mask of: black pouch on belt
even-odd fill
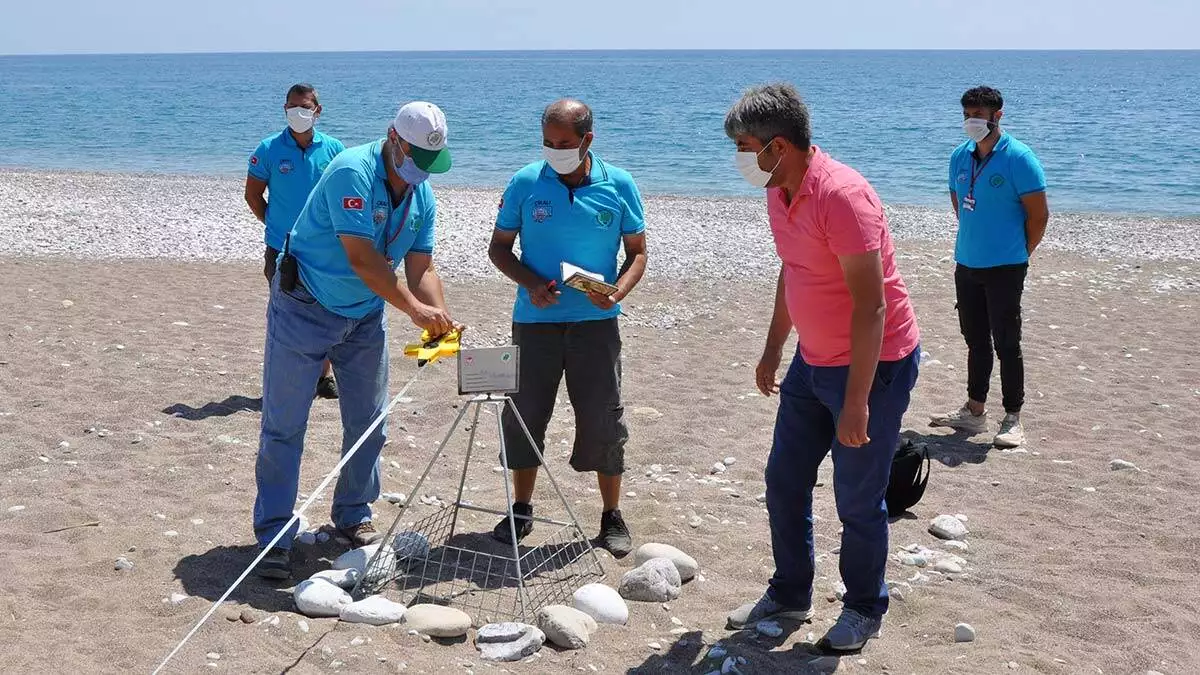
[[[294,291],[299,282],[297,261],[295,257],[290,254],[290,233],[285,240],[283,253],[278,268],[280,289],[289,292]]]

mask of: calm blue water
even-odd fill
[[[283,127],[282,99],[288,85],[304,79],[318,86],[325,109],[320,127],[351,145],[381,137],[399,102],[416,99],[432,100],[446,111],[457,165],[440,183],[500,187],[519,166],[540,156],[540,109],[554,98],[570,95],[589,101],[597,115],[597,152],[634,173],[644,192],[693,195],[755,195],[732,167],[732,146],[721,131],[724,112],[747,85],[779,79],[794,81],[811,106],[816,143],[867,175],[887,202],[945,207],[947,155],[962,138],[958,98],[967,87],[988,82],[1006,94],[1006,128],[1037,150],[1049,178],[1052,206],[1060,210],[1200,214],[1200,126],[1191,113],[1200,97],[1200,52],[941,52],[625,52],[339,53],[0,57],[0,165],[34,168],[244,175],[246,157],[262,137]]]

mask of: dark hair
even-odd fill
[[[547,106],[544,110],[542,117],[542,125],[555,124],[571,126],[580,138],[593,131],[593,114],[589,106],[580,101],[573,99],[563,99]]]
[[[783,137],[801,150],[808,150],[811,144],[812,135],[809,111],[795,88],[787,82],[750,88],[727,113],[724,124],[726,134],[733,140],[740,135],[747,134],[766,144],[776,137]]]
[[[317,91],[313,86],[307,83],[298,83],[291,86],[287,93],[286,98],[290,98],[293,96],[312,96],[313,102],[319,105],[319,100]]]
[[[1003,109],[1003,98],[999,90],[985,86],[980,86],[968,90],[964,93],[961,99],[961,104],[963,108],[972,107],[983,107],[993,111],[998,111]]]

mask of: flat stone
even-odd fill
[[[339,617],[343,607],[353,602],[351,596],[338,586],[321,579],[308,579],[297,585],[292,596],[299,612],[310,617]]]
[[[949,515],[940,515],[934,518],[929,527],[929,532],[940,539],[951,540],[961,540],[966,538],[969,533],[967,526],[961,521],[953,516]]]
[[[537,624],[550,642],[564,649],[581,649],[587,646],[593,633],[599,628],[595,619],[580,610],[562,605],[552,605],[537,611]]]
[[[666,544],[656,543],[645,543],[635,551],[634,557],[635,565],[642,565],[653,558],[665,558],[671,561],[677,569],[682,583],[694,578],[699,570],[699,565],[694,558],[677,548]]]
[[[378,595],[374,595],[341,607],[340,620],[350,623],[360,623],[378,626],[397,623],[404,618],[406,610],[405,606]]]
[[[352,569],[336,570],[332,569],[319,571],[310,576],[310,580],[321,580],[332,584],[344,589],[351,589],[357,582],[361,575],[357,569]]]
[[[402,493],[381,493],[381,498],[392,504],[402,504],[405,502],[406,496]]]
[[[476,643],[504,643],[516,641],[526,634],[530,627],[526,624],[511,622],[488,624],[479,628],[476,637]]]
[[[959,574],[963,572],[963,568],[958,564],[949,560],[940,560],[933,565],[933,570],[947,574]]]
[[[968,551],[969,547],[968,543],[964,541],[951,540],[949,541],[945,541],[943,545],[945,549],[964,552]]]
[[[575,608],[590,616],[600,624],[609,624],[624,625],[628,622],[629,612],[628,607],[618,592],[610,587],[597,583],[592,583],[584,586],[574,592],[573,597]]]
[[[125,571],[134,569],[134,564],[125,557],[120,557],[115,560],[114,569],[117,570]]]
[[[1110,463],[1110,469],[1114,471],[1131,470],[1140,472],[1141,470],[1134,464],[1125,460],[1117,459],[1113,459]]]
[[[176,592],[171,594],[168,599],[170,604],[174,605],[178,605],[184,602],[189,599],[188,595]]]
[[[669,558],[654,558],[625,573],[622,577],[618,593],[625,599],[646,602],[664,602],[678,598],[681,592],[681,577],[674,563]]]
[[[962,643],[975,641],[976,636],[975,629],[969,624],[965,623],[961,623],[956,625],[954,632],[955,642]]]
[[[424,635],[442,638],[453,638],[465,635],[471,626],[471,618],[464,612],[455,608],[431,604],[422,604],[409,608],[405,616],[406,623],[412,628]]]

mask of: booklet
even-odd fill
[[[618,287],[606,282],[601,274],[585,270],[566,262],[561,262],[561,272],[564,284],[570,287],[583,292],[595,292],[609,297],[618,291]]]

